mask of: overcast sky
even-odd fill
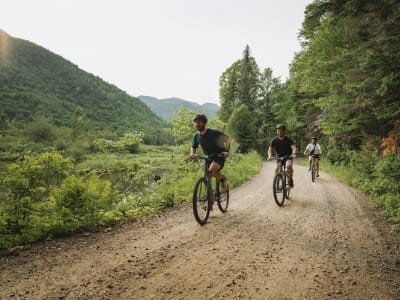
[[[12,36],[28,40],[46,48],[70,61],[86,71],[92,73],[117,86],[132,96],[146,95],[161,98],[175,97],[199,103],[211,102],[219,104],[219,77],[228,67],[241,57],[246,45],[250,46],[251,53],[261,70],[267,67],[272,68],[274,77],[288,78],[289,65],[300,48],[298,34],[304,19],[304,8],[313,0],[56,0],[0,0],[0,28]]]

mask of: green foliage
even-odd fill
[[[181,144],[190,141],[194,133],[193,118],[199,112],[190,110],[186,108],[183,108],[176,111],[176,117],[172,119],[171,118],[171,122],[172,128],[169,130],[174,139],[177,144]]]
[[[67,174],[72,165],[71,161],[63,157],[58,152],[48,152],[38,155],[26,155],[17,162],[7,165],[5,170],[0,173],[1,183],[0,195],[2,199],[0,203],[0,218],[2,221],[0,224],[0,236],[6,236],[6,242],[10,235],[14,236],[11,240],[17,243],[23,243],[38,239],[52,226],[54,204],[47,198],[53,186],[59,184]],[[7,246],[0,241],[0,247]]]
[[[234,110],[229,120],[227,125],[228,131],[239,145],[237,150],[242,153],[246,153],[254,149],[256,147],[254,134],[256,131],[255,121],[252,117],[252,113],[248,109],[247,105],[243,104]]]
[[[33,142],[38,143],[49,144],[55,140],[56,136],[56,129],[49,119],[41,117],[37,118],[39,119],[33,121],[26,129],[26,133],[29,139]]]
[[[400,20],[400,3],[393,1],[364,1],[361,7],[359,1],[345,0],[340,2],[315,1],[307,7],[302,31],[303,49],[296,57],[291,67],[291,75],[289,85],[297,99],[292,100],[300,100],[298,115],[313,115],[314,124],[308,127],[329,136],[334,145],[349,144],[351,149],[358,149],[363,142],[370,137],[386,135],[391,128],[389,124],[399,115],[398,94],[400,79],[398,67],[400,60],[400,28],[392,25]]]
[[[140,144],[143,140],[143,133],[126,133],[121,139],[117,141],[102,139],[95,139],[92,144],[93,151],[106,152],[121,152],[126,151],[130,153],[138,153]]]
[[[100,179],[96,175],[92,174],[87,180],[72,175],[66,178],[59,187],[52,189],[50,197],[55,200],[57,212],[61,220],[59,231],[66,232],[74,231],[80,228],[96,226],[103,223],[102,217],[106,212],[112,209],[115,204],[117,198],[115,193],[112,189],[110,181]]]
[[[219,90],[221,102],[221,109],[217,112],[222,121],[227,122],[232,112],[242,104],[246,105],[250,111],[254,112],[259,104],[258,102],[259,98],[261,82],[261,77],[259,69],[254,57],[251,56],[250,51],[250,47],[247,45],[243,53],[242,59],[235,62],[221,75],[220,80],[220,90]]]

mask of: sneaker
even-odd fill
[[[311,171],[311,168],[308,168],[308,171]]]
[[[220,193],[226,193],[228,189],[228,185],[226,177],[225,179],[221,180],[220,183],[221,183],[220,188]]]
[[[292,189],[294,187],[294,183],[292,178],[289,178],[289,185]]]

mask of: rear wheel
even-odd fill
[[[284,179],[281,173],[279,173],[275,175],[273,183],[273,192],[275,201],[278,206],[282,206],[284,202],[285,198],[285,184]]]
[[[209,185],[209,181],[204,177],[199,179],[196,183],[194,188],[192,201],[193,203],[193,210],[194,216],[197,222],[202,225],[206,223],[210,213],[211,205],[211,190]]]
[[[220,186],[221,184],[219,180],[217,180],[216,183],[216,200],[219,208],[221,212],[225,213],[227,211],[229,203],[229,184],[225,193],[221,193],[220,190]]]
[[[316,171],[315,168],[315,161],[313,158],[311,166],[311,177],[313,183],[315,180]]]

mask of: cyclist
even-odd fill
[[[309,154],[309,166],[308,170],[310,171],[311,169],[311,165],[312,157],[313,153],[315,155],[316,171],[316,176],[319,177],[319,163],[320,155],[322,155],[322,152],[320,144],[317,143],[317,138],[313,136],[311,139],[311,143],[308,144],[304,152],[304,154],[305,156],[308,152]]]
[[[193,118],[194,125],[197,131],[193,136],[190,157],[194,159],[197,148],[200,145],[205,155],[209,156],[215,154],[223,154],[223,157],[219,156],[215,156],[212,161],[209,167],[209,172],[210,176],[214,177],[220,180],[221,184],[221,193],[225,193],[227,190],[227,178],[219,171],[224,167],[225,159],[229,154],[231,144],[231,140],[229,136],[218,130],[210,128],[207,128],[207,124],[208,118],[203,114],[198,114]]]
[[[271,140],[268,150],[268,160],[272,159],[272,152],[274,148],[278,157],[287,156],[287,155],[291,156],[286,162],[286,166],[289,177],[289,184],[292,188],[294,186],[293,175],[293,161],[296,157],[296,146],[292,139],[285,135],[286,126],[283,124],[278,124],[276,127],[277,136]],[[275,173],[279,172],[279,166],[278,161],[275,166]]]

